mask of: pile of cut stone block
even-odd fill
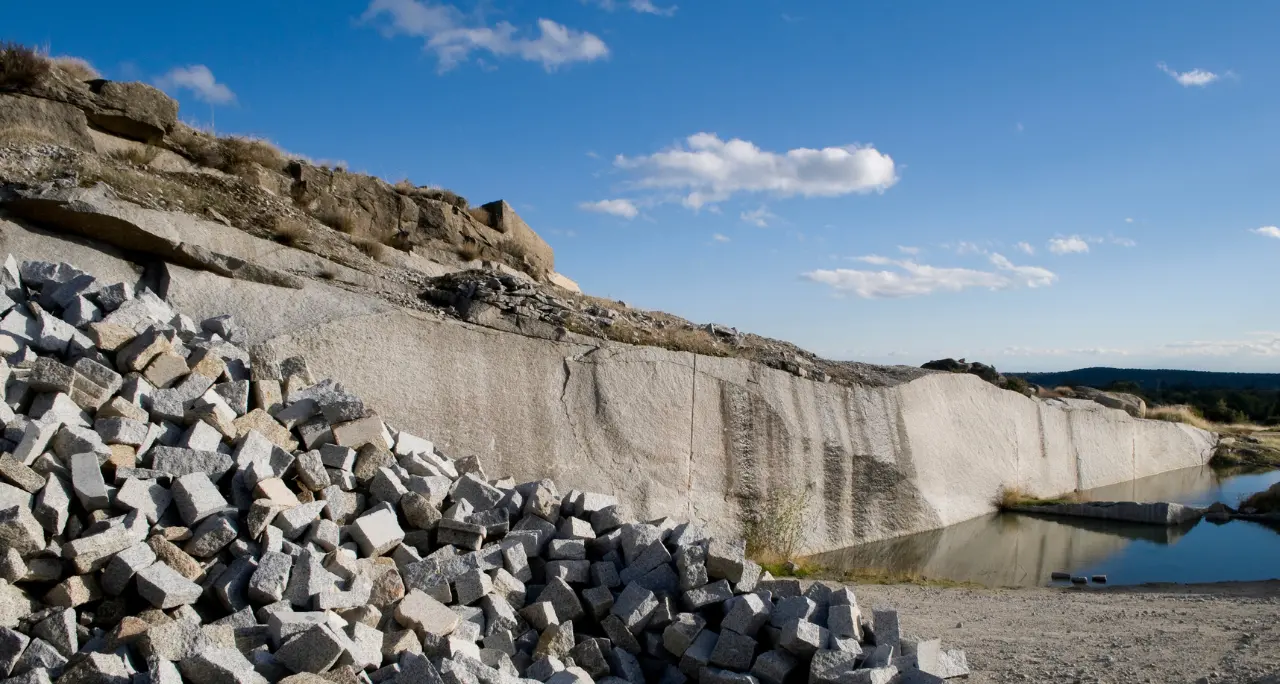
[[[938,641],[904,637],[894,610],[863,611],[849,588],[773,577],[745,557],[743,541],[708,537],[697,524],[631,520],[611,495],[558,490],[554,483],[490,478],[477,458],[449,459],[426,439],[392,428],[340,384],[314,378],[302,358],[271,359],[268,349],[248,350],[246,330],[228,316],[193,322],[151,292],[122,283],[103,283],[70,265],[8,259],[0,272],[0,368],[5,390],[0,416],[0,680],[15,683],[347,683],[647,682],[931,682],[969,674],[963,651],[942,651]]]

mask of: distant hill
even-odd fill
[[[1280,390],[1280,373],[1244,373],[1174,370],[1128,369],[1105,367],[1092,367],[1068,371],[1044,373],[1004,373],[1021,377],[1032,383],[1046,387],[1082,385],[1099,388],[1105,388],[1117,382],[1130,382],[1138,385],[1148,392],[1176,388],[1237,390],[1241,389],[1264,390]]]

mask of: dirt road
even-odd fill
[[[943,648],[964,648],[974,673],[969,682],[1187,683],[1250,684],[1280,671],[1280,582],[1265,582],[1088,589],[994,589],[938,588],[903,585],[857,585],[856,590],[863,611],[883,604],[899,609],[904,633],[943,639]]]

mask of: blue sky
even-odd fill
[[[450,187],[477,202],[506,198],[556,249],[557,267],[588,292],[793,341],[828,357],[914,364],[945,355],[984,360],[1007,370],[1049,370],[1091,365],[1280,371],[1280,318],[1274,313],[1280,277],[1280,199],[1275,191],[1280,163],[1280,51],[1273,45],[1280,4],[943,2],[564,0],[134,3],[126,14],[108,3],[66,1],[6,7],[4,37],[87,58],[109,78],[148,80],[179,97],[183,119],[272,140],[288,150],[385,177]]]

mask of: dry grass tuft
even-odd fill
[[[493,228],[492,222],[493,218],[488,210],[487,210],[482,207],[471,207],[468,211],[472,218],[484,225]]]
[[[993,504],[1000,510],[1011,510],[1019,507],[1056,505],[1080,502],[1079,494],[1071,493],[1057,497],[1045,498],[1035,497],[1015,486],[1002,486]]]
[[[342,208],[328,207],[317,211],[314,216],[317,220],[333,229],[346,234],[354,234],[357,228],[356,216],[350,211]]]
[[[368,256],[379,262],[384,262],[390,256],[390,252],[392,248],[376,240],[365,238],[356,238],[352,240],[352,244]]]
[[[480,244],[475,242],[464,242],[463,244],[455,246],[455,252],[463,261],[471,261],[480,258],[483,250]]]
[[[53,67],[75,81],[88,81],[101,78],[101,74],[86,60],[78,57],[66,56],[51,57],[49,61]]]
[[[470,207],[468,200],[455,192],[451,190],[443,188],[424,187],[418,188],[412,193],[418,196],[448,203],[461,210],[466,210]]]
[[[793,560],[804,537],[804,518],[809,499],[809,491],[791,488],[780,488],[770,492],[762,507],[751,510],[745,507],[743,517],[740,521],[746,543],[748,556],[760,563],[779,563]]]
[[[305,238],[309,235],[309,230],[302,222],[286,217],[277,217],[272,230],[272,239],[277,242],[291,246],[296,246]]]
[[[330,281],[338,279],[339,273],[337,267],[330,265],[326,265],[320,269],[317,275],[321,279]]]
[[[226,173],[247,177],[257,164],[274,172],[283,172],[287,162],[285,154],[269,141],[245,136],[217,137],[187,125],[180,125],[168,135],[168,140],[172,149],[200,166],[217,169]]]
[[[113,160],[138,166],[147,166],[157,158],[160,150],[154,146],[148,145],[143,147],[137,147],[131,146],[111,151],[106,156]]]
[[[0,129],[0,144],[61,144],[57,137],[45,131],[27,126],[9,126]]]
[[[21,90],[31,87],[43,79],[50,73],[52,66],[48,58],[35,49],[13,42],[0,42],[0,90]]]
[[[1215,430],[1215,426],[1201,416],[1196,409],[1188,405],[1170,405],[1164,406],[1149,407],[1146,413],[1146,419],[1182,423],[1206,430]]]
[[[270,142],[260,139],[241,136],[230,136],[217,139],[224,159],[224,164],[221,170],[238,175],[245,175],[256,164],[273,171],[280,172],[286,167],[286,161],[281,151]]]

